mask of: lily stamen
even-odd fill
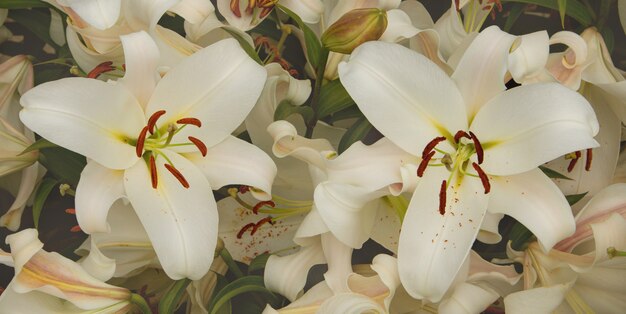
[[[267,216],[269,217],[266,217],[257,222],[253,227],[251,231],[251,235],[254,235],[263,224],[270,223],[272,226],[274,223],[271,216]]]
[[[482,146],[480,142],[474,133],[470,131],[469,134],[470,137],[474,144],[474,148],[476,152],[478,161],[478,164],[482,164],[482,163],[484,159],[484,152]]]
[[[158,119],[167,112],[164,110],[159,110],[152,114],[148,120],[147,127],[151,134],[154,134],[154,128]]]
[[[137,157],[141,157],[143,153],[143,150],[147,133],[148,129],[148,128],[146,125],[141,131],[137,140],[136,149],[136,153]]]
[[[429,162],[432,158],[436,152],[431,150],[425,157],[421,157],[423,158],[421,162],[418,167],[417,171],[417,175],[418,177],[422,177],[426,168],[427,167]]]
[[[155,159],[153,155],[150,155],[149,164],[150,162],[150,170],[152,187],[155,189],[157,188],[158,182],[157,172]]]
[[[185,177],[184,177],[180,171],[170,164],[164,164],[164,167],[179,181],[184,188],[189,188],[189,184]]]
[[[241,13],[239,5],[239,0],[231,0],[230,3],[230,9],[231,11],[236,17],[241,18]]]
[[[269,200],[267,201],[262,201],[257,203],[252,209],[252,210],[254,214],[258,214],[259,209],[260,209],[265,206],[268,206],[274,208],[276,205],[273,201]]]
[[[572,159],[569,164],[567,168],[567,171],[570,172],[572,171],[577,163],[577,162],[581,157],[581,153],[580,151],[576,151],[575,153],[570,154],[565,157],[566,159],[570,158]],[[573,158],[572,155],[573,154]]]
[[[455,143],[459,143],[460,139],[464,137],[468,139],[471,139],[470,135],[466,132],[462,130],[458,130],[454,136],[454,139]]]
[[[593,149],[592,150],[591,148],[586,150],[586,158],[585,169],[586,171],[590,171],[592,162],[592,157],[593,157],[592,153]]]
[[[208,150],[205,144],[200,140],[194,137],[190,136],[188,136],[189,141],[191,141],[198,149],[201,153],[204,158],[207,154]]]
[[[186,125],[189,124],[193,125],[197,127],[201,127],[202,125],[201,121],[199,119],[195,118],[182,118],[176,121],[177,124],[182,124]]]
[[[248,229],[253,228],[254,228],[255,224],[256,223],[249,223],[245,225],[244,225],[237,234],[236,237],[239,239],[241,239],[243,235]]]
[[[95,67],[87,74],[87,78],[90,78],[95,79],[101,75],[101,74],[115,70],[116,68],[112,66],[113,62],[111,61],[108,61],[101,63]]]
[[[445,214],[446,202],[447,197],[446,192],[447,188],[447,184],[446,180],[443,180],[440,188],[439,197],[439,212],[442,216]]]
[[[427,157],[426,156],[430,154],[431,152],[438,144],[446,139],[445,137],[441,136],[442,137],[437,137],[430,141],[424,148],[422,153],[422,157],[423,159]]]
[[[472,165],[473,167],[476,171],[484,187],[485,194],[488,194],[490,191],[491,186],[490,185],[489,179],[485,172],[482,169],[477,163],[473,162]]]

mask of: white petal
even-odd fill
[[[531,313],[544,314],[552,313],[563,301],[566,293],[569,288],[569,285],[557,285],[549,287],[543,287],[517,292],[510,295],[504,298],[504,302],[507,313]]]
[[[141,108],[133,96],[121,84],[110,84],[98,80],[81,78],[67,78],[42,84],[32,89],[21,98],[21,103],[24,108],[20,113],[21,121],[35,132],[54,143],[86,156],[109,168],[116,169],[124,169],[137,162],[135,147],[124,141],[136,138],[145,124],[145,120]]]
[[[14,265],[15,273],[20,273],[24,265],[36,254],[43,248],[43,243],[38,238],[38,230],[31,228],[6,236],[5,242],[11,246],[11,253]]]
[[[328,267],[328,271],[324,275],[327,284],[335,294],[350,291],[348,284],[348,277],[353,273],[352,266],[352,248],[342,243],[331,233],[323,233],[321,236],[322,247]]]
[[[595,258],[594,263],[596,264],[609,259],[606,253],[609,248],[614,248],[618,250],[622,250],[626,249],[626,219],[622,216],[616,213],[614,213],[604,221],[599,223],[591,224],[595,245]]]
[[[109,28],[115,24],[120,14],[121,0],[64,0],[80,17],[92,26],[98,29],[103,30]]]
[[[483,221],[481,225],[480,230],[477,236],[477,240],[484,243],[491,244],[496,244],[501,241],[502,237],[499,233],[499,229],[498,228],[500,220],[503,218],[503,214],[494,214],[487,212]]]
[[[75,204],[76,212],[76,217],[82,230],[89,234],[97,232],[109,232],[110,228],[107,222],[107,217],[109,210],[115,201],[125,196],[124,187],[124,172],[119,170],[112,170],[104,167],[94,161],[89,161],[81,173],[81,177],[76,190]]]
[[[340,64],[339,71],[342,83],[369,121],[388,138],[403,149],[415,155],[421,155],[424,146],[434,138],[443,134],[451,138],[457,130],[464,129],[467,125],[464,103],[453,81],[442,71],[423,55],[400,46],[381,42],[367,42],[357,48],[351,56],[349,62]]]
[[[602,84],[596,85],[605,92],[604,99],[613,110],[615,114],[622,122],[626,122],[626,81],[623,81],[615,83],[607,84]]]
[[[164,168],[165,158],[157,158],[158,185],[156,189],[152,189],[150,171],[145,162],[139,162],[125,172],[124,177],[126,191],[129,199],[148,234],[163,268],[169,277],[175,280],[185,278],[198,279],[204,276],[208,270],[213,259],[217,238],[218,214],[209,183],[193,164],[178,154],[163,151],[189,183],[189,188],[185,189],[177,179]]]
[[[263,193],[255,193],[263,200],[267,200],[271,199],[271,191],[272,183],[277,171],[275,164],[268,155],[257,147],[233,136],[229,136],[223,141],[209,148],[207,155],[203,157],[200,153],[187,154],[186,157],[200,169],[207,177],[212,188],[217,189],[230,184],[238,184],[250,186],[261,190]]]
[[[461,283],[455,287],[451,296],[443,300],[439,306],[438,312],[443,314],[448,313],[480,313],[486,309],[491,304],[498,299],[499,295],[490,289],[467,283]]]
[[[193,24],[199,23],[212,13],[214,13],[215,9],[212,3],[208,1],[198,0],[182,0],[168,10],[179,15],[189,22]]]
[[[387,200],[383,198],[379,205],[376,217],[373,219],[376,223],[376,227],[371,230],[370,238],[395,254],[397,254],[399,240],[399,236],[401,228],[401,221],[397,213],[389,204]]]
[[[599,144],[592,138],[598,133],[599,127],[594,111],[589,104],[581,95],[555,83],[520,86],[503,92],[485,104],[475,118],[470,128],[476,135],[484,148],[484,162],[481,166],[487,173],[495,175],[509,175],[528,171],[548,161],[567,153],[597,146]]]
[[[50,25],[49,29],[50,29],[49,33],[51,38],[53,42],[60,46],[64,46],[66,42],[63,24],[63,20],[59,12],[50,8]]]
[[[328,227],[324,222],[316,206],[314,204],[311,209],[302,222],[299,227],[294,238],[294,242],[302,246],[307,245],[313,241],[317,241],[317,236],[330,231]]]
[[[16,231],[19,227],[21,223],[21,219],[23,212],[28,200],[35,189],[38,180],[40,176],[40,168],[42,167],[39,163],[35,163],[22,171],[18,192],[13,202],[7,211],[0,218],[0,225],[5,227],[12,231]]]
[[[623,76],[620,72],[614,65],[607,47],[602,36],[596,28],[587,28],[581,35],[587,44],[588,52],[588,60],[586,60],[589,64],[582,73],[582,79],[593,84],[603,84],[619,82],[624,80]]]
[[[543,73],[548,59],[549,51],[549,39],[547,31],[540,31],[520,36],[513,45],[514,45],[508,59],[508,69],[515,81],[521,83]]]
[[[459,90],[463,96],[467,109],[468,118],[471,121],[476,114],[485,103],[506,89],[505,84],[504,77],[507,70],[507,66],[509,51],[516,37],[500,30],[497,26],[491,26],[480,32],[465,52],[456,69],[452,76],[457,85]]]
[[[444,13],[435,23],[434,27],[440,37],[440,47],[444,60],[448,60],[452,54],[453,54],[468,35],[465,31],[463,24],[453,2],[452,1],[451,8]]]
[[[379,40],[387,42],[399,42],[405,39],[411,38],[421,31],[413,25],[413,24],[410,18],[406,13],[398,9],[395,9],[387,11],[387,26],[384,32],[379,39]]]
[[[325,263],[324,257],[320,243],[318,241],[316,244],[302,248],[299,252],[282,257],[275,255],[270,256],[267,262],[264,274],[264,283],[267,288],[284,296],[292,302],[296,299],[304,287],[309,270],[313,265]]]
[[[512,176],[491,178],[492,189],[489,204],[489,212],[505,214],[511,216],[520,222],[536,235],[542,247],[546,252],[559,241],[572,234],[575,229],[575,224],[567,201],[556,185],[539,169],[535,169],[528,172]]]
[[[74,59],[80,68],[87,73],[100,64],[107,61],[111,61],[116,65],[120,65],[124,63],[124,55],[121,43],[117,42],[115,46],[107,51],[102,53],[93,50],[87,47],[82,40],[82,36],[77,33],[71,25],[67,25],[66,32],[67,44]]]
[[[337,294],[323,302],[319,308],[317,313],[342,314],[344,313],[349,314],[372,313],[384,313],[386,310],[373,300],[368,297],[361,294],[353,293],[340,293],[342,294]]]
[[[142,106],[145,106],[151,96],[158,79],[158,75],[156,71],[157,63],[159,60],[159,51],[153,39],[146,32],[142,31],[136,33],[120,36],[124,51],[125,61],[125,75],[120,81],[133,93],[135,97]]]
[[[99,249],[93,238],[90,238],[90,247],[89,245],[90,254],[86,257],[78,261],[82,268],[86,271],[91,275],[100,280],[105,281],[109,280],[115,273],[116,263],[114,259],[109,258],[102,253]]]
[[[269,125],[267,130],[274,139],[274,144],[272,148],[274,155],[280,158],[290,156],[296,158],[320,169],[326,169],[327,156],[331,155],[335,153],[334,149],[327,139],[308,139],[298,135],[297,131],[293,125],[286,121],[280,120]]]
[[[182,61],[174,68],[169,71],[159,82],[146,109],[146,114],[150,115],[159,110],[168,111],[159,121],[163,123],[158,126],[174,123],[179,119],[190,117],[199,119],[203,124],[201,128],[187,127],[176,135],[182,137],[193,136],[202,140],[208,148],[222,141],[241,124],[254,105],[262,90],[266,77],[266,72],[264,68],[257,64],[248,56],[234,39],[221,41],[197,52]],[[189,150],[195,152],[195,147]]]
[[[126,23],[128,23],[131,29],[139,30],[141,29],[149,31],[153,30],[159,20],[167,10],[180,1],[181,0],[134,0],[132,1],[122,1],[124,6],[122,9]]]
[[[384,254],[380,254],[373,257],[371,268],[377,273],[381,280],[389,290],[389,294],[384,301],[386,310],[389,310],[390,304],[395,294],[395,290],[401,285],[398,269],[397,258]]]
[[[479,230],[487,205],[488,198],[484,193],[484,189],[479,179],[465,176],[460,187],[453,182],[447,189],[445,215],[440,215],[439,210],[439,194],[442,181],[448,177],[448,171],[441,167],[431,167],[420,181],[412,199],[403,222],[398,253],[399,270],[403,285],[409,294],[416,298],[424,299],[437,303],[448,289],[469,252]]]
[[[308,24],[315,24],[319,22],[321,16],[324,12],[324,8],[325,4],[320,0],[281,0],[280,5],[282,5],[289,9],[298,15],[302,20],[304,22]]]

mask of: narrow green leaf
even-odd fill
[[[340,111],[350,107],[355,103],[341,83],[339,79],[336,79],[322,86],[320,96],[318,111],[318,117],[322,118]]]
[[[261,65],[264,65],[262,60],[259,57],[256,51],[253,46],[249,45],[251,44],[245,40],[241,35],[236,32],[232,30],[228,29],[228,27],[222,27],[222,30],[226,31],[228,33],[239,42],[239,43],[247,54],[256,62]]]
[[[82,171],[86,164],[86,160],[84,156],[78,154],[61,147],[57,147],[41,148],[39,156],[39,162],[56,178],[73,186],[77,186]]]
[[[271,254],[267,253],[266,253],[256,256],[250,263],[248,269],[248,274],[249,274],[255,271],[264,269]]]
[[[265,287],[263,277],[259,276],[246,276],[235,280],[218,292],[213,299],[209,307],[209,313],[213,314],[217,314],[219,309],[230,300],[237,295],[248,292],[257,292],[265,294],[271,299],[269,303],[276,302],[277,298],[274,294]]]
[[[160,313],[165,313],[167,314],[174,313],[178,306],[182,297],[186,292],[186,287],[190,284],[191,280],[189,279],[183,279],[175,282],[172,286],[162,298],[159,302],[158,308]]]
[[[306,47],[305,47],[309,61],[316,70],[320,62],[322,46],[317,36],[301,19],[298,15],[290,10],[279,4],[276,6],[296,22],[299,28],[303,31],[305,43]]]
[[[21,152],[21,153],[17,156],[22,155],[35,150],[39,150],[43,148],[48,148],[55,147],[59,146],[43,138],[40,138],[40,139],[36,141]]]
[[[565,28],[564,23],[566,14],[567,0],[557,0],[558,8],[558,9],[560,16],[562,28]]]
[[[340,154],[341,153],[351,146],[354,143],[360,140],[367,135],[372,128],[372,126],[368,120],[363,117],[358,120],[349,128],[340,141],[338,150]]]
[[[274,114],[274,121],[284,120],[293,114],[297,114],[301,115],[304,119],[304,121],[309,121],[313,116],[313,111],[311,107],[307,106],[296,106],[292,104],[287,100],[283,100],[277,107]]]
[[[222,275],[218,273],[215,273],[217,279],[216,284],[213,291],[211,296],[210,301],[215,300],[218,293],[226,287],[229,283],[225,276]],[[232,308],[230,300],[229,300],[217,310],[216,314],[231,314],[232,312]],[[206,304],[205,303],[205,308],[209,306],[211,304],[210,303]]]
[[[331,116],[330,121],[332,123],[343,120],[355,118],[361,118],[364,116],[363,115],[356,105],[352,105],[352,106],[348,108],[335,113]]]
[[[150,308],[150,307],[146,301],[141,295],[133,293],[131,296],[129,301],[137,307],[139,308],[142,314],[151,314],[152,312]]]
[[[579,194],[567,195],[565,196],[570,206],[572,206],[581,200],[584,196],[588,194],[588,192],[583,193]]]
[[[510,31],[512,27],[521,15],[523,13],[524,9],[526,6],[526,4],[518,3],[514,3],[511,7],[509,11],[509,15],[506,20],[503,29],[506,33]]]
[[[509,239],[511,242],[511,247],[515,250],[520,251],[525,249],[528,243],[534,237],[533,233],[520,223],[516,222],[513,226],[511,231],[509,235]]]
[[[612,29],[608,27],[606,27],[601,30],[601,34],[605,42],[605,44],[609,53],[612,53],[615,45],[615,37]]]
[[[243,273],[232,257],[228,250],[224,248],[220,251],[220,255],[228,267],[230,272],[232,272],[237,278],[241,278],[245,275]]]
[[[38,224],[45,202],[55,186],[59,183],[57,180],[50,178],[45,178],[38,187],[35,193],[33,205],[32,210],[33,219],[35,228],[38,228]]]
[[[575,19],[585,27],[589,26],[593,23],[594,17],[594,13],[589,11],[579,0],[569,0],[566,9],[565,14]],[[502,0],[503,3],[511,2],[531,4],[535,4],[537,5],[555,10],[559,10],[558,0]]]
[[[49,7],[49,5],[45,2],[41,0],[4,0],[0,1],[0,8],[13,9],[25,9],[39,7]]]
[[[542,171],[550,178],[556,179],[573,180],[573,179],[566,176],[554,170],[544,166],[539,166],[539,169]]]

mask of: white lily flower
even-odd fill
[[[353,53],[349,62],[340,65],[340,78],[347,90],[369,121],[391,141],[414,156],[423,158],[417,173],[420,178],[403,223],[398,255],[401,278],[406,289],[413,297],[438,302],[447,290],[476,238],[486,212],[510,215],[528,227],[537,237],[545,250],[574,231],[573,217],[565,198],[554,184],[536,167],[565,153],[597,146],[593,137],[598,131],[598,123],[592,109],[583,97],[557,84],[534,84],[505,91],[504,78],[507,64],[491,63],[491,59],[507,55],[515,38],[492,26],[480,33],[468,48],[451,78],[423,56],[400,46],[378,42],[366,43]]]
[[[20,55],[11,58],[0,65],[0,176],[2,176],[2,187],[15,195],[15,199],[6,212],[0,218],[0,225],[14,231],[19,228],[23,211],[44,170],[40,170],[41,167],[37,161],[39,156],[38,151],[34,151],[21,155],[24,150],[34,142],[34,134],[19,121],[18,113],[21,108],[19,101],[20,96],[33,87],[33,72],[32,65],[26,56]]]
[[[513,293],[504,299],[507,313],[525,313],[531,310],[537,313],[550,313],[554,311],[561,313],[579,313],[583,312],[614,313],[620,312],[626,305],[626,285],[622,279],[626,276],[626,258],[622,257],[609,258],[606,250],[611,247],[620,250],[626,249],[626,184],[614,184],[596,194],[576,217],[576,233],[558,243],[551,252],[545,253],[540,250],[536,242],[530,244],[524,252],[509,252],[524,264],[524,291]]]
[[[97,29],[102,30],[112,27],[117,21],[120,14],[120,9],[122,0],[56,0],[56,3],[61,6],[68,7],[72,10],[83,20]]]
[[[122,197],[127,197],[145,228],[165,272],[173,279],[185,278],[198,279],[206,273],[212,261],[217,238],[218,214],[211,190],[229,184],[244,184],[257,188],[259,197],[268,197],[276,170],[270,158],[257,148],[230,135],[251,109],[260,94],[266,75],[264,69],[251,60],[235,40],[226,40],[206,48],[182,61],[157,83],[156,64],[158,57],[158,49],[147,33],[141,32],[123,36],[127,69],[125,77],[116,83],[80,78],[69,78],[43,84],[33,89],[22,98],[23,109],[20,116],[24,123],[49,140],[92,159],[83,171],[76,192],[76,213],[82,230],[89,233],[110,231],[106,219],[111,203]]]
[[[5,291],[0,296],[0,312],[5,313],[84,313],[88,312],[109,313],[118,313],[122,311],[129,311],[132,307],[129,302],[131,295],[129,290],[107,284],[91,276],[76,263],[54,252],[50,253],[43,250],[43,244],[38,239],[38,232],[34,229],[27,229],[6,237],[6,241],[11,247],[12,265],[15,270],[15,276]],[[7,254],[0,250],[1,255]]]

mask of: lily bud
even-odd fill
[[[321,39],[324,47],[331,51],[345,54],[349,54],[357,47],[363,43],[369,41],[378,40],[382,35],[386,29],[387,25],[387,16],[386,11],[376,8],[366,8],[362,9],[355,9],[345,14],[328,28],[323,34]]]

